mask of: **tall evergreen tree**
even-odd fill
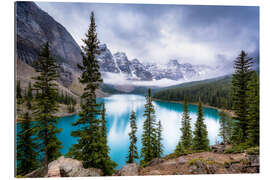
[[[259,137],[260,133],[259,128],[259,81],[257,73],[254,71],[252,74],[250,82],[248,84],[249,91],[248,92],[248,100],[249,104],[248,109],[248,131],[247,129],[248,137],[248,141],[250,145],[255,145],[259,146]]]
[[[22,90],[20,84],[20,80],[17,80],[16,89],[16,98],[18,99],[22,98]]]
[[[17,134],[17,144],[16,142],[17,147],[16,151],[17,157],[17,161],[16,174],[19,175],[24,175],[34,170],[38,167],[38,163],[37,158],[38,152],[36,152],[37,144],[34,142],[33,137],[34,133],[32,127],[31,119],[28,112],[25,112],[23,116],[23,120],[24,121],[19,124],[21,129]]]
[[[187,100],[185,97],[184,102],[184,107],[182,116],[182,120],[181,125],[182,123],[181,132],[182,132],[181,141],[184,149],[190,149],[192,144],[192,134],[190,122],[191,118],[189,117],[188,108]]]
[[[22,107],[21,107],[24,101],[22,95],[22,90],[20,84],[20,80],[17,80],[16,89],[16,110],[17,114],[16,114],[17,116],[20,115],[20,114],[22,111]],[[17,118],[19,117],[15,117]]]
[[[84,91],[81,97],[81,110],[79,113],[80,118],[72,125],[78,127],[78,129],[72,132],[71,135],[78,138],[78,143],[73,145],[68,154],[72,157],[81,160],[85,168],[93,167],[101,169],[105,175],[110,175],[113,171],[114,166],[115,168],[115,163],[108,158],[108,150],[104,147],[103,135],[101,131],[101,121],[98,117],[101,115],[100,104],[97,103],[95,91],[97,90],[102,80],[96,55],[99,54],[99,42],[97,37],[95,20],[93,11],[90,18],[90,23],[88,31],[86,35],[86,39],[83,39],[85,46],[82,46],[83,51],[82,54],[82,65],[78,64],[78,68],[82,71],[79,81],[85,86]]]
[[[131,132],[129,132],[129,137],[130,141],[129,148],[128,160],[125,162],[130,163],[134,163],[136,158],[137,159],[139,158],[137,150],[137,145],[136,147],[137,139],[136,134],[137,130],[136,121],[136,115],[134,111],[132,111],[130,118],[130,124]]]
[[[160,157],[162,156],[163,152],[162,137],[162,127],[161,122],[159,119],[158,125],[156,131],[156,140],[157,138],[156,143],[156,152],[155,157],[161,158]]]
[[[27,91],[27,95],[26,98],[27,104],[26,104],[28,109],[31,109],[32,107],[32,103],[31,102],[33,98],[32,91],[32,86],[30,81],[29,83]]]
[[[156,127],[155,118],[155,112],[153,104],[152,105],[151,89],[148,89],[148,94],[146,97],[146,101],[144,115],[142,116],[146,117],[146,118],[143,125],[142,144],[141,155],[143,157],[142,164],[151,161],[155,156],[154,151],[156,143],[156,132],[155,125]]]
[[[223,110],[222,109],[219,113],[219,125],[220,123],[219,135],[222,139],[222,141],[224,144],[225,145],[229,142],[230,136],[230,129],[229,125],[230,127],[229,121],[230,121],[229,117],[230,118],[227,113]]]
[[[45,167],[44,169],[46,174],[48,170],[48,163],[56,158],[62,154],[58,151],[62,147],[60,141],[58,140],[56,135],[62,130],[57,128],[56,126],[58,118],[53,114],[58,111],[57,94],[57,85],[55,82],[58,76],[57,72],[58,66],[55,60],[51,55],[48,41],[43,47],[37,60],[34,64],[37,72],[39,72],[39,75],[33,78],[35,80],[34,87],[39,92],[35,99],[35,103],[33,106],[33,114],[36,121],[35,125],[35,129],[37,133],[37,138],[39,142],[40,151],[44,154],[43,162]]]
[[[197,116],[197,120],[195,124],[194,136],[193,141],[193,149],[196,150],[208,150],[209,148],[209,142],[207,128],[205,123],[204,122],[203,112],[202,105],[201,101],[199,100]]]
[[[248,93],[247,95],[248,87],[248,82],[249,82],[252,70],[251,71],[252,64],[252,60],[253,58],[248,57],[247,53],[245,51],[241,51],[240,55],[238,56],[234,62],[234,67],[235,71],[232,78],[232,93],[233,109],[235,112],[235,124],[233,136],[233,140],[237,143],[245,142],[247,140],[248,134],[247,130],[248,128]]]

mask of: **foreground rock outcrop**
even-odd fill
[[[139,175],[171,175],[194,174],[224,174],[247,173],[259,173],[259,155],[248,155],[245,153],[227,154],[223,154],[219,151],[215,152],[217,153],[211,152],[206,152],[194,153],[182,156],[175,158],[168,159],[164,158],[156,160],[151,163],[147,166],[139,170]]]
[[[82,162],[75,159],[69,158],[64,158],[64,156],[62,156],[48,164],[48,174],[44,175],[41,169],[38,169],[24,176],[27,177],[79,177],[98,176],[102,176],[102,172],[100,169],[94,168],[86,168],[88,169],[83,168]]]
[[[129,163],[127,164],[114,175],[118,176],[138,176],[139,174],[139,167],[137,163]]]

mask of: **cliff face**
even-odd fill
[[[75,41],[66,29],[62,25],[57,22],[49,15],[38,7],[35,3],[31,2],[16,2],[16,26],[17,48],[17,52],[18,58],[25,62],[29,64],[34,61],[37,57],[41,46],[47,41],[49,41],[53,55],[54,55],[59,63],[64,63],[68,65],[72,68],[76,68],[76,64],[81,61],[81,51],[79,47]]]
[[[77,72],[77,65],[81,60],[81,51],[79,47],[75,41],[66,29],[62,25],[57,22],[49,15],[38,7],[35,3],[31,2],[16,2],[16,30],[15,28],[17,42],[16,47],[16,52],[17,58],[30,65],[36,60],[40,51],[40,47],[46,42],[49,41],[52,54],[55,58],[58,64],[60,64],[60,69],[59,71],[60,75],[59,82],[67,88],[72,82],[73,72]]]

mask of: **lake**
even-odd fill
[[[144,111],[145,97],[140,95],[128,95],[125,94],[121,95],[114,95],[107,97],[99,98],[98,102],[105,102],[106,112],[108,144],[110,148],[110,158],[118,164],[117,169],[121,168],[125,163],[128,152],[129,140],[128,132],[130,132],[129,119],[132,110],[134,110],[137,118],[136,121],[138,129],[137,134],[138,139],[137,146],[140,153],[141,147],[141,139],[143,123],[145,118],[143,117]],[[155,109],[156,121],[161,120],[163,130],[162,133],[163,140],[162,142],[164,151],[163,156],[173,152],[177,144],[181,134],[180,132],[182,112],[183,112],[183,105],[178,103],[155,101],[153,102]],[[72,144],[76,143],[77,139],[69,135],[75,129],[71,124],[79,118],[79,116],[75,115],[60,118],[57,124],[58,128],[62,128],[62,132],[58,134],[58,137],[64,147],[61,151],[62,154],[67,153]],[[219,125],[219,121],[218,110],[211,108],[203,107],[205,122],[207,126],[209,140],[211,145],[215,144],[216,141],[221,139],[218,137]],[[190,105],[188,106],[191,119],[192,131],[194,127],[197,115],[197,105]]]

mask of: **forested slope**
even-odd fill
[[[165,100],[179,101],[183,101],[185,96],[186,96],[188,102],[198,102],[200,97],[203,103],[206,104],[220,108],[224,104],[225,108],[230,109],[231,109],[231,102],[230,93],[232,76],[223,76],[223,77],[205,80],[186,83],[165,88],[155,92],[153,97],[158,99]]]

